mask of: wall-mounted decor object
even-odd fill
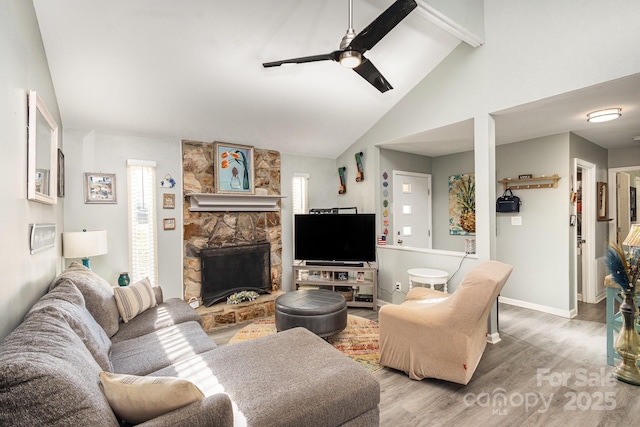
[[[630,221],[635,222],[637,219],[637,210],[636,187],[630,187]]]
[[[166,209],[174,209],[175,207],[175,194],[165,193],[163,195],[163,208]]]
[[[215,192],[219,193],[238,194],[254,194],[254,148],[250,146],[216,142],[214,145],[215,164],[214,171]]]
[[[357,170],[356,178],[356,182],[360,182],[364,180],[364,176],[362,160],[363,155],[362,151],[355,154],[355,155]]]
[[[340,185],[338,193],[341,194],[345,194],[347,190],[346,187],[346,179],[345,175],[346,167],[339,167],[338,170],[340,182]]]
[[[163,221],[163,229],[166,230],[175,230],[176,228],[176,222],[175,218],[164,218]]]
[[[84,173],[85,183],[84,189],[85,201],[86,204],[100,204],[117,203],[116,186],[116,178],[115,174],[109,173]]]
[[[597,221],[612,221],[608,216],[608,187],[606,182],[597,182]]]
[[[517,179],[507,178],[497,181],[503,184],[504,191],[509,188],[513,190],[534,189],[553,188],[557,188],[560,177],[556,174],[550,176],[542,175],[538,177],[519,178]],[[519,176],[525,176],[524,174]]]
[[[49,248],[53,247],[55,243],[56,228],[55,224],[31,224],[30,241],[30,253],[33,254]]]
[[[58,165],[58,126],[54,119],[39,96],[35,91],[30,91],[28,97],[28,147],[27,196],[28,200],[49,204],[57,204],[57,184],[56,180]]]
[[[170,174],[166,174],[164,178],[161,180],[160,185],[163,188],[173,188],[177,185],[176,184],[175,180],[172,178]]]
[[[518,179],[530,179],[534,176],[531,174],[522,174],[518,176]]]
[[[65,197],[65,174],[64,155],[62,151],[58,148],[58,153],[57,186],[57,197]]]
[[[475,209],[475,178],[474,174],[462,174],[458,175],[453,175],[449,177],[449,235],[474,235],[476,230]]]

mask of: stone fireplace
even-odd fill
[[[183,161],[183,174],[184,208],[183,217],[184,239],[183,243],[184,299],[198,298],[202,304],[202,275],[200,255],[204,249],[249,245],[268,242],[270,246],[270,283],[272,292],[281,290],[282,266],[281,215],[280,210],[263,212],[259,211],[190,211],[192,193],[214,193],[214,143],[191,141],[182,141]],[[254,182],[256,195],[280,196],[280,153],[276,151],[254,148],[255,181]],[[235,323],[235,315],[230,315],[225,311],[224,315],[218,316],[213,325]],[[272,310],[268,308],[259,312],[266,311],[265,315]]]
[[[217,302],[222,301],[229,295],[241,291],[254,291],[262,294],[271,292],[270,255],[270,244],[265,242],[255,244],[202,249],[200,254],[201,262],[201,292],[203,304],[208,307]]]

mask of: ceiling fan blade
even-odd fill
[[[317,55],[290,59],[284,60],[265,63],[262,64],[264,68],[280,66],[284,64],[296,64],[329,60],[337,61],[339,55],[342,51],[335,51],[330,53],[326,54]]]
[[[355,37],[350,43],[349,48],[363,53],[373,47],[414,9],[418,6],[415,0],[398,0],[380,15]]]
[[[366,58],[362,56],[362,63],[357,67],[352,69],[382,93],[394,88],[390,84],[371,62]]]

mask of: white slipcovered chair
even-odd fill
[[[411,379],[436,378],[466,385],[470,380],[479,362],[487,343],[487,321],[492,306],[512,271],[512,266],[496,261],[488,261],[480,264],[468,272],[454,292],[450,294],[426,288],[413,288],[407,295],[405,302],[399,305],[386,305],[381,308],[379,314],[380,338],[380,364],[406,372]]]

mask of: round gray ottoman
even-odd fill
[[[307,329],[321,337],[327,337],[339,333],[346,327],[347,319],[347,308],[345,299],[341,294],[328,290],[299,290],[289,292],[278,297],[275,302],[275,322],[277,331],[281,331],[296,327],[303,327]]]

